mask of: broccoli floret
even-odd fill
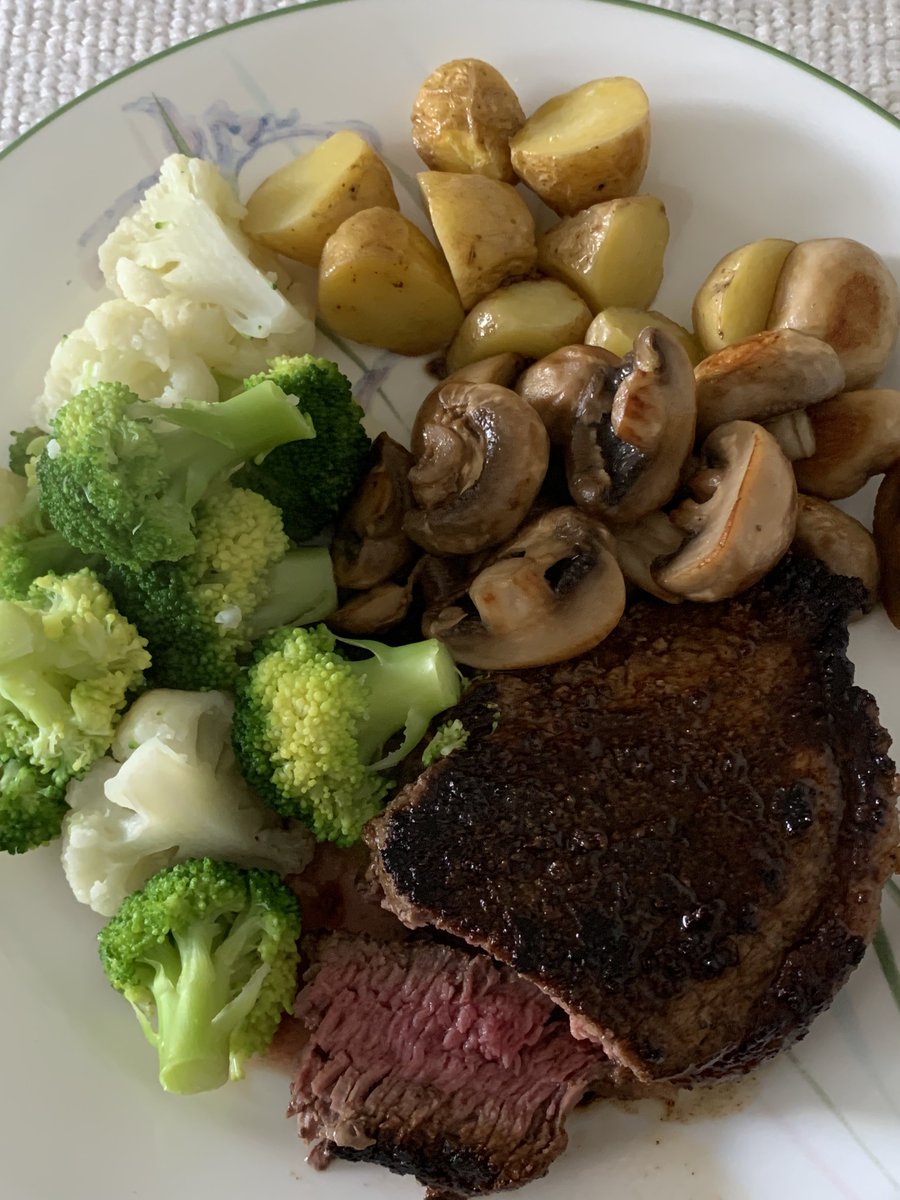
[[[273,450],[262,465],[249,463],[241,471],[235,482],[258,491],[283,511],[286,532],[297,542],[307,541],[333,522],[355,488],[365,469],[371,442],[361,423],[363,412],[352,396],[350,383],[334,363],[311,355],[300,357],[282,357],[271,360],[268,373],[256,375],[247,380],[246,386],[253,387],[268,379],[297,399],[301,410],[309,415],[316,430],[316,440],[305,443],[296,442]]]
[[[25,476],[27,464],[32,457],[42,449],[48,435],[41,429],[35,426],[11,434],[11,442],[9,450],[9,469],[18,475]]]
[[[169,1092],[189,1094],[210,1090],[243,1076],[246,1059],[268,1048],[283,1013],[289,1010],[296,994],[300,919],[296,898],[274,873],[205,859],[192,859],[156,873],[141,891],[131,894],[99,936],[100,960],[111,985],[128,999],[150,1044],[158,1050],[160,1084]]]
[[[36,463],[42,506],[55,529],[76,548],[134,568],[184,557],[194,549],[193,509],[213,483],[245,461],[264,455],[280,444],[315,436],[311,423],[277,386],[268,382],[221,403],[189,403],[169,409],[141,401],[123,384],[100,383],[78,394],[58,411],[53,421],[53,434]]]
[[[233,687],[241,659],[259,636],[285,624],[319,620],[336,610],[338,600],[327,548],[294,548],[284,533],[280,511],[252,490],[222,486],[197,505],[193,552],[176,562],[162,562],[137,570],[124,566],[110,568],[105,578],[119,608],[147,638],[153,662],[152,681],[158,687],[198,691]]]
[[[456,750],[464,748],[468,741],[469,733],[458,718],[440,726],[422,753],[422,759],[423,765],[428,766],[442,757],[446,757]]]
[[[392,782],[388,774],[419,742],[433,717],[458,701],[461,678],[446,647],[434,639],[393,648],[370,640],[344,643],[368,651],[371,656],[351,662],[337,650],[337,639],[324,625],[308,629],[281,630],[262,643],[256,661],[238,678],[233,738],[237,759],[249,784],[281,815],[307,821],[317,838],[348,846],[357,840],[366,821],[376,813]],[[400,734],[400,744],[387,750]]]
[[[2,769],[0,812],[0,849],[17,853],[57,837],[65,810],[63,796],[68,779],[83,772],[110,747],[121,711],[125,708],[129,694],[141,686],[150,661],[142,637],[113,606],[112,597],[89,570],[63,577],[48,575],[35,580],[23,601],[0,600],[0,762]]]

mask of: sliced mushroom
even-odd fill
[[[680,549],[684,541],[684,534],[673,524],[665,513],[656,512],[647,515],[634,525],[621,527],[616,534],[616,557],[625,578],[629,583],[658,598],[670,603],[679,603],[682,598],[661,587],[653,576],[653,567],[661,560],[667,560]]]
[[[803,556],[820,559],[833,574],[859,579],[866,589],[867,597],[858,616],[871,610],[877,601],[879,578],[878,554],[872,534],[857,520],[827,501],[814,497],[800,494],[798,498],[797,524],[792,549]]]
[[[667,504],[676,491],[685,459],[689,456],[695,435],[696,408],[693,369],[684,348],[663,330],[648,327],[636,337],[633,354],[623,360],[615,395],[586,393],[577,411],[566,451],[566,470],[571,498],[588,512],[618,525],[635,521]]]
[[[607,393],[612,396],[622,368],[622,360],[603,348],[579,344],[562,347],[534,363],[519,376],[516,391],[531,404],[543,422],[553,443],[563,445],[568,441],[576,413],[588,397],[595,398]]]
[[[876,498],[873,531],[878,552],[881,574],[881,597],[888,617],[896,627],[900,629],[900,461],[886,472]]]
[[[412,429],[410,443],[413,454],[417,455],[421,450],[421,433],[425,425],[431,421],[438,408],[438,394],[443,386],[454,382],[492,383],[512,388],[522,371],[525,361],[522,356],[514,353],[500,353],[467,365],[448,375],[426,397],[419,409]]]
[[[838,356],[831,346],[815,338],[789,328],[760,333],[723,348],[700,363],[695,369],[698,431],[702,436],[721,424],[737,418],[760,421],[822,401],[838,393],[844,385],[844,370]]]
[[[386,434],[381,433],[374,443],[375,462],[364,478],[336,531],[331,548],[335,579],[338,587],[355,590],[367,590],[387,580],[403,568],[415,556],[415,547],[402,529],[404,515],[412,506],[407,476],[413,461],[412,454]]]
[[[846,238],[826,238],[802,242],[790,252],[781,271],[767,324],[770,329],[789,328],[809,334],[830,344],[840,357],[846,376],[845,385],[849,390],[872,386],[883,370],[895,343],[900,322],[900,298],[896,282],[882,259],[867,246]]]
[[[786,413],[763,423],[764,427],[775,437],[788,460],[794,461],[811,457],[816,452],[816,440],[812,422],[806,411],[799,410],[794,412]]]
[[[420,436],[421,448],[408,478],[417,507],[407,514],[402,529],[419,545],[432,554],[469,554],[500,543],[512,535],[529,510],[548,471],[549,441],[545,428],[530,405],[513,392],[499,385],[458,382],[444,385],[438,390],[433,415],[422,425]]]
[[[839,499],[851,496],[863,486],[869,478],[884,471],[900,458],[900,391],[889,389],[873,389],[845,393],[806,410],[815,435],[816,449],[814,455],[794,465],[800,490],[827,499]]]
[[[484,670],[518,669],[562,661],[586,652],[605,638],[621,619],[625,603],[625,583],[614,554],[613,538],[601,524],[573,507],[553,509],[525,525],[479,572],[469,585],[469,598],[478,615],[471,615],[461,603],[426,614],[423,633],[442,639],[458,662]]]
[[[759,580],[784,555],[794,537],[797,508],[797,492],[792,468],[774,438],[758,424],[736,420],[719,426],[703,443],[699,492],[709,499],[684,501],[671,515],[675,524],[690,536],[683,547],[669,562],[653,571],[656,581],[665,589],[692,600],[710,602],[734,596]]]
[[[412,599],[412,588],[410,584],[387,582],[351,597],[328,620],[328,625],[337,631],[352,636],[362,636],[384,633],[399,624],[408,614]]]

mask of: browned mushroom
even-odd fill
[[[553,443],[564,446],[569,439],[575,415],[587,397],[598,397],[605,393],[613,394],[623,361],[603,348],[579,344],[562,347],[534,363],[522,373],[515,390],[531,404],[543,422]]]
[[[403,530],[422,548],[433,554],[469,554],[500,543],[510,537],[528,512],[546,475],[549,459],[549,441],[543,425],[533,409],[514,392],[497,384],[445,383],[437,392],[433,414],[420,430],[420,450],[408,477],[416,505],[404,518]]]
[[[762,423],[764,427],[774,436],[786,457],[792,461],[808,458],[814,454],[816,449],[816,440],[812,422],[806,411],[800,410],[784,414]]]
[[[668,559],[683,546],[684,534],[670,520],[666,513],[656,512],[647,515],[634,525],[621,527],[616,533],[616,557],[625,578],[629,583],[656,597],[669,603],[679,603],[682,598],[661,587],[654,577],[653,568],[660,561]]]
[[[686,499],[672,514],[672,520],[689,535],[684,547],[664,565],[654,570],[655,580],[666,590],[696,601],[714,601],[733,596],[755,583],[783,556],[795,535],[797,494],[792,467],[773,437],[756,423],[736,421],[719,426],[706,440],[702,449],[702,468],[696,483],[701,500]]]
[[[432,420],[439,408],[438,394],[445,385],[458,382],[483,383],[492,383],[512,388],[521,373],[525,361],[520,355],[513,353],[501,353],[469,364],[448,375],[428,394],[418,410],[411,433],[410,446],[414,456],[421,452],[422,446],[421,440],[423,428]]]
[[[413,459],[409,452],[383,432],[375,441],[375,462],[361,483],[349,507],[336,530],[331,549],[335,579],[338,587],[355,590],[367,590],[391,578],[415,556],[415,546],[402,530],[403,517],[412,504],[407,477]]]
[[[872,534],[857,520],[826,500],[799,494],[796,530],[792,549],[801,555],[819,559],[835,574],[860,579],[866,590],[866,599],[858,616],[874,607],[878,597],[879,573],[878,555]]]
[[[888,617],[896,627],[900,629],[900,461],[885,473],[876,498],[873,529],[874,537],[877,548],[881,573],[881,597]]]
[[[457,661],[480,669],[507,670],[555,663],[585,652],[604,639],[617,624],[625,608],[625,584],[613,552],[613,538],[600,523],[572,507],[551,510],[529,523],[481,569],[469,586],[469,598],[477,615],[472,615],[462,603],[427,613],[422,632],[441,638]]]
[[[410,583],[386,582],[351,597],[328,618],[327,624],[340,633],[352,636],[364,636],[384,633],[399,624],[408,614],[412,599],[412,588]]]
[[[794,465],[800,490],[827,499],[841,499],[851,496],[863,486],[869,478],[884,471],[900,458],[900,391],[889,389],[872,389],[845,393],[807,410],[816,442],[815,454]]]

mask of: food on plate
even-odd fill
[[[418,426],[413,461],[408,477],[414,504],[404,517],[403,531],[420,547],[433,554],[470,554],[502,542],[514,533],[532,506],[546,475],[549,458],[549,439],[538,414],[520,395],[497,384],[456,382],[446,383],[428,400],[429,418]]]
[[[561,346],[580,341],[592,319],[591,312],[577,294],[561,282],[549,278],[516,282],[488,294],[473,307],[459,326],[446,354],[447,371],[455,372],[481,359],[504,353],[514,353],[529,358],[540,358]]]
[[[900,628],[900,458],[886,473],[877,492],[874,515],[873,533],[878,552],[881,580],[881,595],[887,615],[896,628]]]
[[[635,604],[607,640],[578,660],[514,675],[493,674],[476,681],[442,720],[458,719],[469,735],[465,746],[430,766],[399,792],[365,832],[389,906],[410,928],[432,927],[484,950],[540,988],[568,1013],[573,1033],[600,1048],[639,1079],[687,1083],[742,1072],[800,1037],[857,965],[877,926],[881,887],[893,868],[898,839],[894,773],[872,698],[852,685],[844,619],[861,601],[861,588],[811,560],[786,560],[769,579],[739,597],[713,606]]]
[[[517,181],[510,162],[510,138],[524,125],[525,115],[513,89],[496,68],[478,58],[455,59],[436,68],[423,83],[415,99],[411,115],[413,145],[429,170],[476,174],[511,184]]]
[[[766,238],[755,241],[731,251],[718,262],[699,289],[693,303],[693,322],[696,335],[706,353],[710,355],[727,346],[761,332],[766,328],[781,271],[796,243],[785,239]]]
[[[651,310],[647,311],[628,307],[610,307],[598,312],[585,334],[585,344],[604,348],[622,359],[632,350],[634,341],[640,332],[648,327],[661,330],[680,342],[694,367],[702,360],[704,355],[694,335],[688,330],[657,311]]]
[[[541,235],[538,244],[538,265],[545,274],[561,279],[579,293],[594,314],[611,307],[646,309],[652,304],[662,280],[664,256],[669,237],[669,223],[663,203],[654,196],[640,195],[601,202],[564,219]]]
[[[355,214],[343,222],[325,244],[319,266],[318,304],[322,316],[339,335],[406,355],[419,355],[437,351],[447,344],[463,320],[463,311],[453,278],[439,251],[413,223],[392,208],[376,207]]]
[[[468,310],[481,298],[511,278],[528,275],[535,266],[537,255],[534,218],[520,194],[509,184],[480,175],[432,171],[420,173],[417,178],[437,240],[446,259],[464,309]]]
[[[845,370],[847,390],[871,387],[884,369],[896,342],[900,325],[900,296],[896,281],[881,257],[867,246],[848,238],[825,238],[801,242],[790,252],[781,271],[767,324],[772,329],[789,328],[810,334],[828,343],[837,353]]]
[[[798,498],[796,530],[791,547],[794,552],[816,558],[825,563],[833,574],[859,580],[866,591],[857,616],[872,609],[877,601],[879,586],[879,563],[874,537],[861,522],[825,500],[801,494]]]
[[[314,842],[305,825],[287,825],[248,788],[237,768],[230,741],[233,700],[227,693],[154,689],[146,692],[130,707],[117,728],[110,751],[70,785],[66,797],[69,808],[63,823],[62,862],[68,883],[77,899],[102,915],[113,916],[127,896],[141,888],[158,870],[189,859],[208,857],[285,874],[299,872],[312,858]]]
[[[695,369],[698,430],[704,434],[722,423],[734,420],[763,421],[828,399],[843,390],[845,375],[839,357],[828,344],[814,337],[788,329],[762,332],[730,345],[705,358]]]
[[[324,625],[307,629],[285,629],[263,640],[253,664],[239,677],[232,735],[238,762],[247,783],[282,816],[306,821],[318,839],[352,845],[367,820],[378,811],[391,785],[390,774],[419,743],[432,719],[459,699],[462,680],[447,649],[434,640],[393,647],[374,642],[347,643],[369,654],[353,661],[343,655],[335,637]],[[391,743],[402,734],[400,745]]]
[[[670,519],[666,512],[657,511],[648,514],[634,523],[616,529],[615,551],[622,574],[628,583],[648,594],[668,603],[679,603],[683,598],[658,584],[653,568],[672,557],[683,545],[684,535]]]
[[[796,463],[795,469],[800,490],[831,500],[847,498],[864,486],[868,479],[889,469],[900,457],[900,391],[889,389],[872,389],[844,393],[807,409],[816,446],[813,454]]]
[[[372,146],[356,131],[345,129],[332,134],[310,151],[295,158],[268,176],[249,197],[241,226],[248,236],[271,250],[312,267],[317,268],[325,242],[349,216],[374,206],[400,210],[390,172]]]
[[[755,583],[780,561],[794,538],[797,516],[797,488],[792,468],[774,438],[760,426],[750,421],[734,421],[718,426],[703,442],[698,473],[687,483],[695,498],[684,499],[669,517],[687,536],[682,548],[654,572],[657,582],[666,590],[695,601],[711,602],[735,596]]]
[[[158,1051],[160,1083],[166,1091],[182,1094],[194,1094],[243,1077],[246,1060],[269,1046],[282,1014],[290,1009],[296,990],[300,920],[296,898],[274,873],[206,859],[193,859],[159,871],[138,891],[129,896],[99,936],[101,963],[110,983],[131,1005],[147,1039]]]
[[[111,595],[87,569],[63,576],[49,574],[34,580],[23,599],[0,601],[0,850],[18,854],[57,838],[66,808],[64,797],[66,784],[108,750],[130,693],[141,688],[151,661],[139,632],[115,610]]]
[[[786,457],[792,461],[810,457],[815,453],[816,443],[814,428],[809,415],[803,410],[795,410],[762,422],[763,427],[775,438]]]
[[[571,215],[599,201],[632,195],[638,190],[647,167],[650,145],[650,117],[648,96],[637,81],[624,76],[592,80],[545,102],[533,113],[510,141],[513,170],[548,206],[561,215]]]

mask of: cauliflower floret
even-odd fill
[[[100,759],[82,779],[71,782],[66,796],[70,808],[63,825],[62,861],[66,877],[77,899],[104,916],[115,913],[126,896],[141,887],[156,871],[180,861],[207,856],[245,866],[271,868],[285,874],[299,872],[311,860],[314,842],[309,832],[295,823],[285,824],[250,791],[240,775],[231,750],[230,731],[233,706],[230,696],[221,692],[197,693],[158,689],[142,695],[122,719],[109,756]]]

